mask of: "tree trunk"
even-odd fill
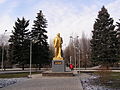
[[[24,70],[24,64],[22,64],[22,70]]]
[[[37,64],[35,65],[36,71],[37,72],[38,65]]]
[[[6,66],[4,64],[3,70],[4,68],[4,72],[6,70]]]
[[[39,63],[39,70],[41,70],[41,65]]]

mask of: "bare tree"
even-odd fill
[[[79,38],[79,36],[75,36],[75,39],[72,35],[70,38],[69,44],[68,45],[65,49],[64,51],[65,59],[66,63],[70,64],[71,63],[74,65],[75,65],[76,69],[78,67],[85,67],[85,69],[89,66],[91,65],[90,58],[90,39],[86,38],[85,34],[83,32],[82,37],[83,38]],[[71,61],[70,60],[71,58]]]
[[[65,60],[68,64],[72,63],[71,64],[75,65],[76,68],[78,66],[79,58],[79,54],[80,48],[78,36],[75,37],[75,38],[72,36],[70,36],[70,40],[68,45],[65,49],[64,52],[65,56]]]
[[[9,37],[8,35],[1,34],[0,37],[0,44],[1,46],[4,42],[5,45],[8,45],[8,41]]]
[[[90,66],[91,63],[89,59],[90,59],[90,39],[86,38],[85,34],[83,32],[82,37],[80,41],[81,51],[82,58],[81,59],[81,63],[83,67],[85,67],[86,70],[87,66]]]
[[[49,43],[50,57],[51,61],[52,60],[54,56],[54,49],[53,44],[53,40],[50,40]]]
[[[69,48],[71,47],[67,46],[64,51],[64,54],[65,62],[68,66],[70,63],[70,55],[71,57],[70,53],[71,55],[70,50]]]
[[[0,35],[0,60],[1,64],[0,64],[2,68],[6,69],[5,68],[6,66],[6,62],[8,62],[8,37],[10,36],[6,35],[4,34],[6,33]],[[5,32],[6,32],[6,31],[5,30]]]
[[[64,53],[65,63],[69,64],[71,64],[69,63],[74,64],[74,60],[75,56],[74,51],[74,47],[73,42],[74,44],[73,39],[73,38],[74,37],[70,36],[70,41],[69,39],[68,47],[67,45],[64,51]]]

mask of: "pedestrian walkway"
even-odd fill
[[[34,77],[29,79],[29,80],[19,83],[13,84],[15,85],[8,86],[4,88],[1,88],[0,90],[83,90],[82,87],[80,80],[78,76],[72,77],[43,77],[40,75],[34,75],[36,76],[32,76]]]

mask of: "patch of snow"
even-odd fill
[[[7,79],[0,79],[0,88],[2,88],[12,84],[16,84],[15,83],[27,80],[27,78],[13,78],[9,79],[5,78]]]
[[[107,88],[103,86],[95,85],[93,85],[89,82],[92,80],[98,78],[98,76],[91,76],[90,78],[82,79],[81,78],[81,82],[83,86],[83,90],[113,90],[108,88]]]

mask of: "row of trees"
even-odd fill
[[[86,37],[83,33],[82,38],[79,39],[77,35],[75,38],[71,36],[70,39],[70,41],[68,45],[65,49],[64,51],[64,55],[66,63],[71,63],[76,64],[77,67],[79,63],[81,66],[86,68],[87,66],[96,65],[104,65],[109,66],[114,64],[115,63],[120,61],[120,24],[118,21],[115,26],[113,18],[110,17],[110,15],[105,7],[103,6],[99,12],[98,17],[95,22],[93,26],[93,29],[92,34],[93,32],[92,38],[91,40],[87,38]],[[47,40],[47,30],[46,32],[47,25],[47,21],[44,16],[42,12],[41,10],[37,15],[36,20],[34,20],[34,24],[31,31],[27,28],[29,25],[29,20],[27,20],[24,18],[23,17],[20,21],[19,17],[15,23],[15,26],[13,27],[12,34],[10,37],[9,42],[10,43],[9,46],[8,53],[5,51],[9,57],[9,62],[11,62],[13,64],[18,64],[23,66],[23,70],[24,69],[24,65],[29,64],[30,54],[30,47],[32,46],[32,63],[37,66],[35,67],[40,67],[45,64],[49,64],[50,63],[50,59],[48,58],[52,58],[53,54],[54,54],[53,49],[52,43],[49,44],[51,45],[48,45]],[[2,48],[3,47],[0,47],[0,51]],[[31,46],[30,45],[31,42]],[[1,52],[0,54],[1,56]]]
[[[86,68],[87,66],[100,65],[110,67],[108,66],[114,65],[114,64],[119,62],[120,60],[120,24],[118,21],[115,26],[113,18],[110,17],[110,15],[105,7],[103,6],[99,12],[98,15],[98,17],[95,22],[93,26],[93,29],[92,34],[93,32],[92,38],[91,40],[86,38],[84,34],[83,34],[82,38],[78,39],[77,36],[73,39],[72,37],[72,42],[70,39],[70,42],[68,46],[66,47],[65,52],[66,62],[69,63],[70,63],[70,57],[72,58],[71,61],[72,59],[71,63],[75,65],[80,64],[81,67],[85,67]],[[74,43],[73,41],[74,39]],[[80,59],[80,63],[79,61]]]
[[[24,17],[21,19],[18,18],[16,22],[15,21],[15,26],[13,26],[12,35],[10,37],[8,43],[9,41],[9,47],[8,45],[9,49],[8,50],[7,57],[9,61],[13,66],[13,64],[17,64],[23,67],[24,70],[24,65],[25,65],[29,64],[30,56],[30,47],[32,47],[32,65],[33,63],[36,67],[40,67],[46,64],[49,64],[50,62],[49,56],[50,58],[49,51],[49,46],[47,40],[48,39],[47,34],[46,27],[47,29],[47,21],[41,10],[39,11],[41,12],[37,13],[37,16],[35,21],[34,19],[34,24],[31,31],[28,28],[29,24],[29,20],[26,20]],[[3,47],[0,47],[0,51],[2,48]],[[4,58],[5,57],[6,57],[5,55]],[[5,58],[4,59],[5,62]]]

